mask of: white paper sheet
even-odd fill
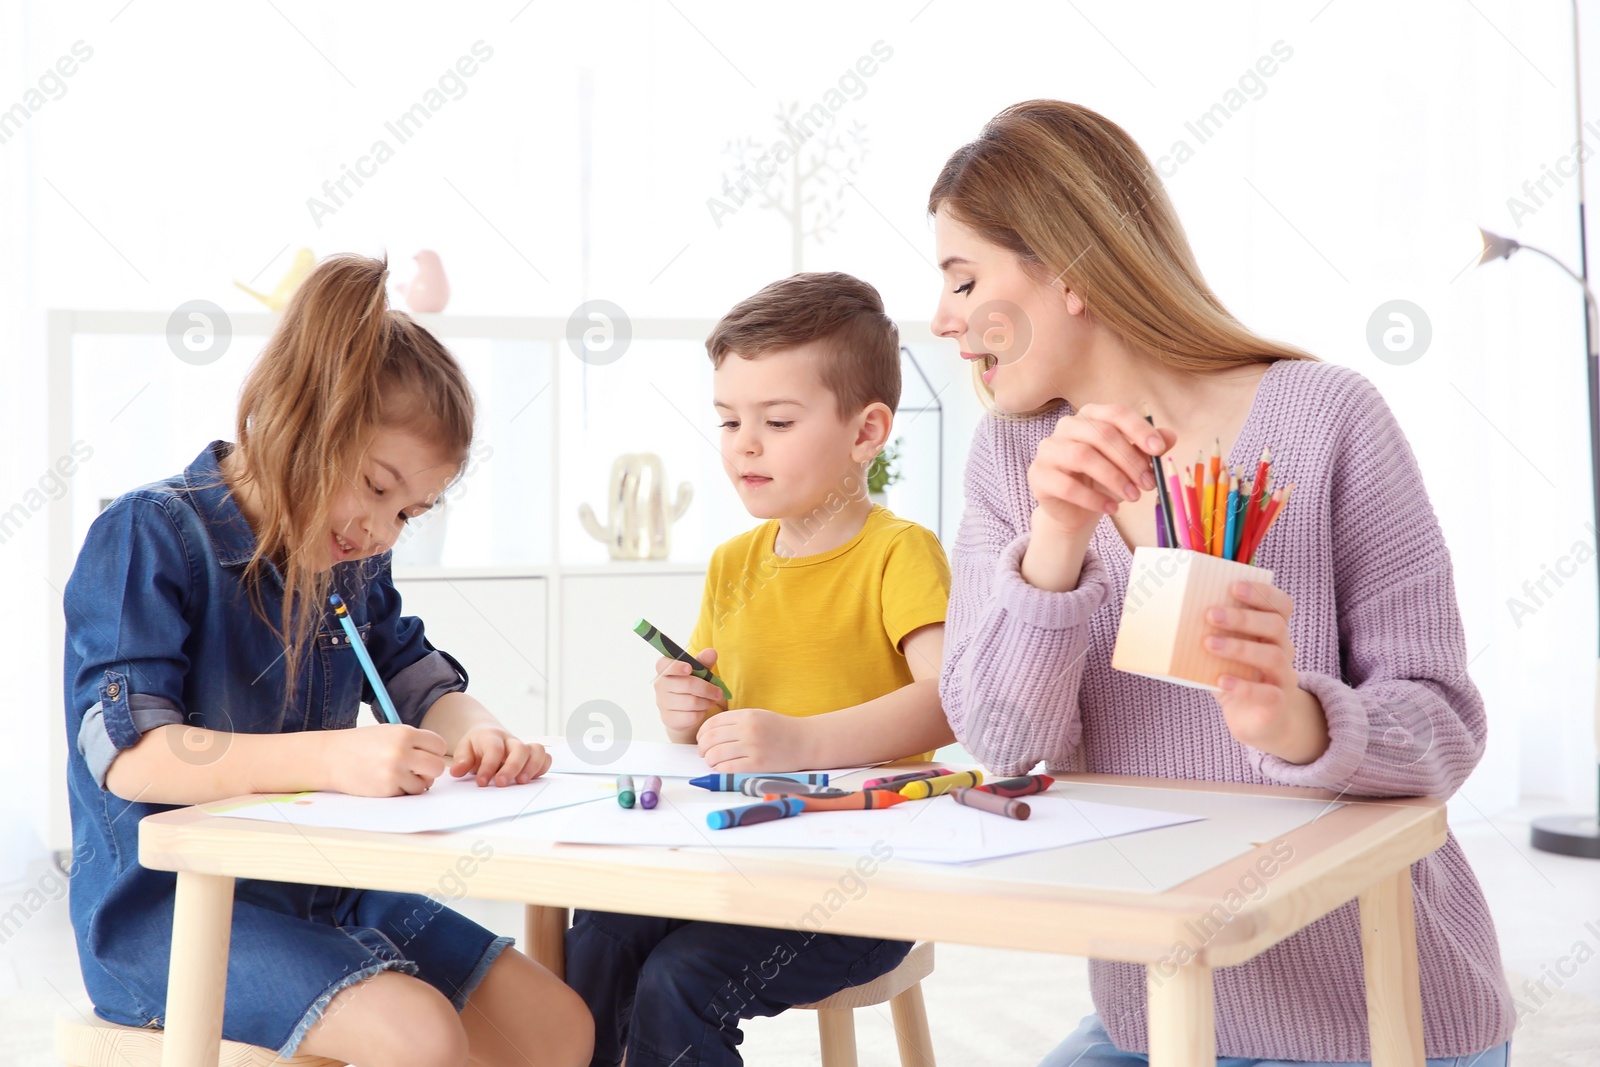
[[[452,778],[446,773],[422,794],[378,798],[323,792],[266,796],[225,810],[208,809],[218,817],[275,821],[298,826],[408,833],[453,829],[615,797],[613,781],[587,776],[547,775],[523,785],[478,787],[474,777]]]
[[[641,741],[631,741],[620,754],[575,751],[574,743],[565,738],[538,739],[552,755],[552,771],[567,774],[607,775],[613,777],[626,774],[636,777],[654,775],[661,777],[690,778],[717,772],[699,755],[696,745]],[[858,765],[841,769],[813,768],[807,770],[826,771],[832,776],[843,776],[867,769]]]
[[[972,821],[924,820],[930,809],[926,802],[910,802],[889,808],[864,811],[810,812],[777,821],[713,831],[705,822],[709,812],[756,803],[757,799],[734,793],[708,793],[681,782],[665,783],[661,802],[655,810],[623,809],[613,802],[532,818],[524,818],[483,827],[484,832],[568,843],[671,847],[839,849],[864,852],[886,843],[898,852],[901,848],[970,850],[982,847],[981,829]]]
[[[1057,795],[1043,794],[1021,798],[1031,806],[1028,820],[1017,820],[963,806],[946,796],[924,802],[929,806],[928,820],[938,825],[975,825],[981,837],[981,845],[926,849],[911,845],[894,847],[897,858],[929,862],[963,864],[1029,852],[1045,850],[1201,820],[1203,816],[1175,812],[1090,802]]]

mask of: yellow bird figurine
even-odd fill
[[[286,307],[298,286],[309,273],[315,263],[315,256],[311,248],[301,248],[296,254],[288,271],[280,280],[270,294],[263,294],[242,283],[235,281],[235,285],[261,302],[273,312],[280,312]]]

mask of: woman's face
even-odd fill
[[[1080,299],[1060,283],[1048,284],[1027,271],[1017,255],[990,242],[942,209],[935,213],[936,256],[945,281],[932,322],[933,333],[958,341],[963,359],[982,361],[982,377],[993,392],[996,405],[1001,411],[1017,413],[1035,410],[1067,395],[1068,372],[1076,355],[1087,347],[1089,329]]]

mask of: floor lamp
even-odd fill
[[[1572,1],[1575,112],[1580,149],[1577,154],[1577,175],[1580,269],[1576,272],[1548,252],[1481,229],[1477,230],[1483,246],[1474,265],[1508,257],[1521,249],[1540,255],[1554,263],[1581,285],[1585,300],[1585,335],[1591,468],[1595,529],[1600,529],[1600,331],[1597,327],[1596,301],[1588,279],[1584,169],[1585,141],[1582,116],[1581,69],[1577,0]],[[1543,851],[1600,860],[1600,809],[1596,813],[1552,816],[1532,821],[1531,846]],[[1597,781],[1600,781],[1600,659],[1597,659],[1594,718],[1597,759]]]

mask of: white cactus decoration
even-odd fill
[[[679,484],[675,503],[666,503],[664,467],[659,457],[651,453],[621,455],[614,461],[611,471],[608,521],[602,526],[588,504],[580,504],[579,517],[586,531],[597,540],[605,544],[612,559],[666,559],[670,551],[670,526],[684,514],[692,499],[692,486],[686,482]]]

